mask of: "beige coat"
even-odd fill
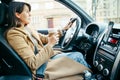
[[[19,28],[14,27],[12,28],[7,32],[6,37],[9,43],[18,54],[26,63],[30,68],[35,75],[37,69],[45,62],[48,61],[48,64],[45,72],[45,76],[46,80],[80,80],[82,79],[80,74],[86,69],[90,70],[84,66],[83,65],[76,62],[70,59],[65,57],[56,59],[57,60],[49,60],[50,57],[54,55],[54,52],[52,47],[49,47],[51,46],[45,43],[47,43],[48,40],[46,35],[40,34],[36,33],[38,32],[32,31],[32,35],[35,37],[38,42],[38,46],[37,46],[39,50],[38,54],[36,56],[34,53],[34,46],[28,34],[27,34],[25,29],[23,28],[25,27],[21,27]],[[46,44],[46,45],[44,45],[42,44]]]

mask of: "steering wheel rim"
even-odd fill
[[[61,44],[61,48],[64,49],[68,49],[72,47],[72,45],[76,38],[78,34],[81,27],[81,21],[78,17],[74,22],[76,22],[76,25],[74,26],[72,25],[66,32],[63,38],[63,40]],[[75,27],[75,28],[74,29],[74,27]]]

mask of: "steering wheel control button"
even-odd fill
[[[99,71],[103,70],[103,68],[102,64],[100,64],[99,63],[98,68]]]
[[[94,61],[93,64],[96,68],[98,65],[98,61]]]
[[[109,75],[109,71],[106,67],[103,71],[103,75],[106,76],[108,76]]]

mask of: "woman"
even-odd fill
[[[77,80],[78,76],[79,78],[78,74],[81,73],[82,70],[88,69],[88,66],[83,57],[81,53],[75,52],[64,53],[60,52],[56,52],[53,50],[53,46],[55,45],[59,38],[57,37],[61,35],[59,34],[55,34],[50,36],[41,34],[39,34],[26,26],[30,23],[30,19],[31,13],[30,15],[31,7],[28,3],[20,2],[12,2],[9,4],[8,15],[9,29],[7,30],[6,35],[7,40],[9,43],[18,54],[26,63],[32,71],[33,72],[33,76],[39,73],[40,75],[44,75],[45,77],[43,78],[51,80],[59,79],[66,80],[71,76],[72,76],[71,80]],[[66,70],[66,74],[60,72],[63,71]],[[64,29],[65,29],[69,28],[69,24],[66,28],[65,26]],[[69,70],[70,67],[71,69],[72,67],[73,71]],[[58,54],[59,53],[61,54]]]

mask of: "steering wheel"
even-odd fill
[[[78,18],[76,18],[73,22],[72,20],[73,23],[71,27],[66,31],[64,36],[63,39],[62,43],[61,44],[61,48],[64,49],[69,49],[74,42],[78,34],[81,27],[81,20]],[[73,24],[76,22],[76,24],[74,26]]]

